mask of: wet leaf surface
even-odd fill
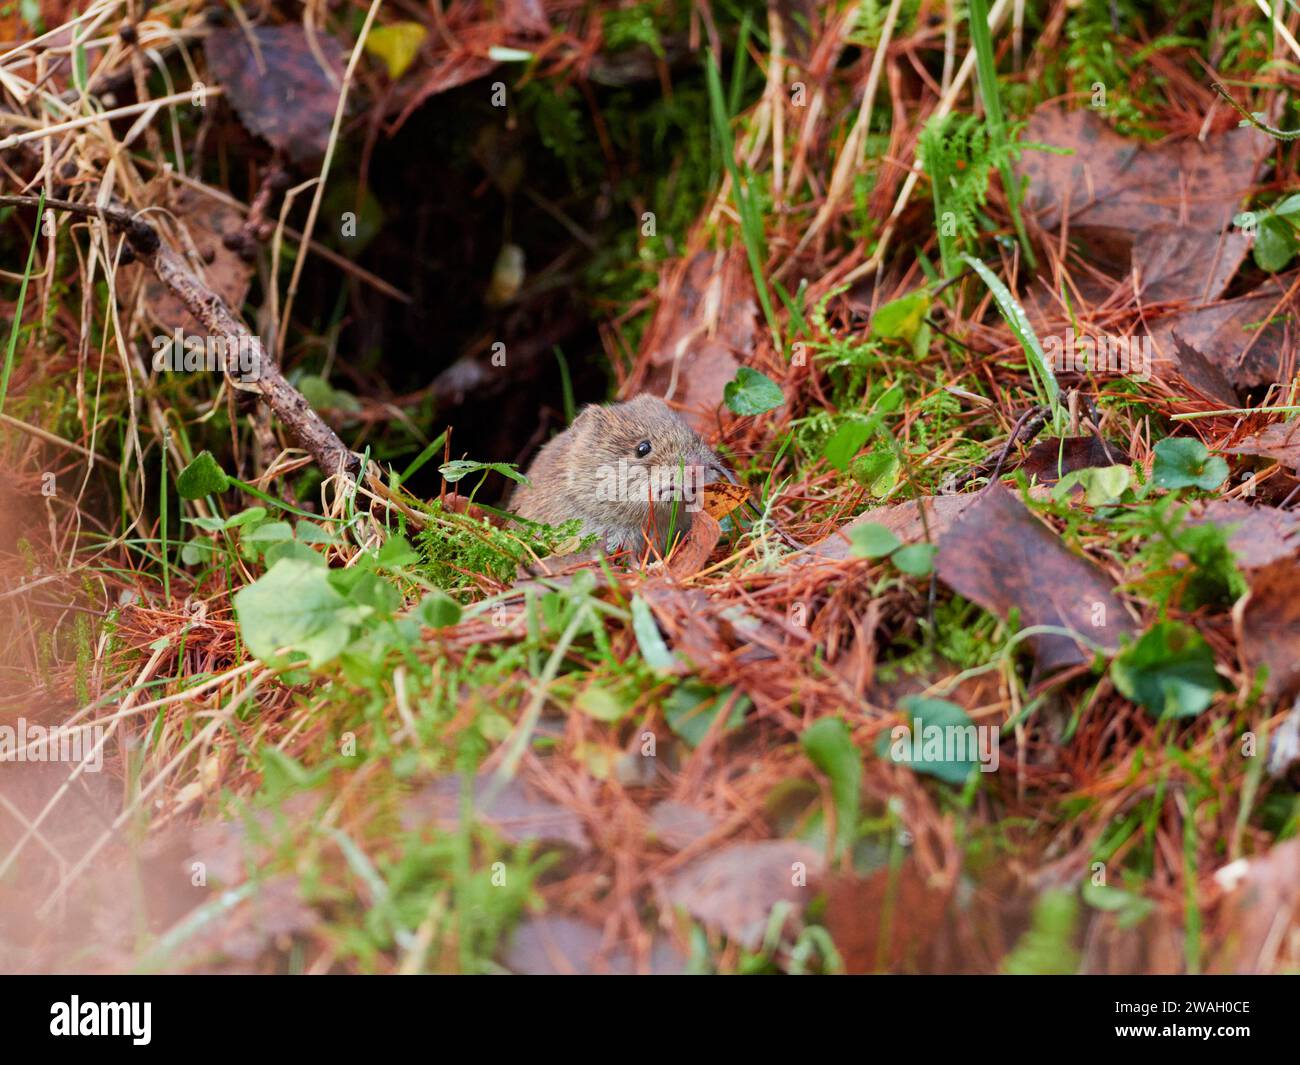
[[[1195,138],[1172,139],[1158,144],[1148,144],[1117,135],[1101,116],[1090,110],[1066,111],[1050,103],[1037,108],[1022,135],[1025,141],[1072,149],[1073,155],[1059,155],[1041,151],[1025,151],[1019,170],[1030,178],[1026,204],[1046,229],[1056,230],[1067,216],[1073,235],[1094,228],[1112,228],[1133,235],[1155,227],[1181,226],[1216,235],[1228,226],[1254,181],[1258,165],[1271,149],[1271,139],[1256,130],[1237,128],[1207,137],[1203,143]]]
[[[340,45],[332,35],[318,30],[311,41],[300,24],[280,26],[258,26],[249,32],[240,27],[217,29],[209,35],[205,47],[210,73],[224,88],[227,97],[243,125],[298,163],[309,163],[324,156],[338,103],[343,70]]]
[[[1293,558],[1283,558],[1255,570],[1250,576],[1250,595],[1242,615],[1240,648],[1243,661],[1253,678],[1258,667],[1265,666],[1269,670],[1264,690],[1266,697],[1271,699],[1295,693],[1300,684],[1300,569]]]
[[[1104,443],[1098,436],[1093,436],[1059,439],[1051,438],[1039,441],[1033,445],[1017,468],[1041,484],[1054,484],[1064,475],[1084,468],[1103,468],[1128,462],[1128,456],[1114,440]]]
[[[491,774],[478,777],[473,784],[475,814],[511,843],[517,844],[532,840],[568,846],[579,852],[590,850],[590,842],[583,821],[570,810],[548,799],[535,787],[516,777],[508,782],[493,801],[487,801],[493,778]],[[461,778],[456,775],[436,780],[406,801],[403,811],[403,824],[410,829],[424,823],[431,823],[445,831],[457,831],[460,827]]]
[[[671,850],[676,851],[682,850],[713,832],[720,824],[715,817],[707,812],[676,800],[662,800],[651,809],[648,820],[648,829],[655,840]]]
[[[1284,422],[1274,422],[1258,432],[1248,436],[1232,446],[1223,448],[1224,453],[1258,456],[1274,460],[1292,469],[1300,469],[1300,419]]]
[[[1295,276],[1289,275],[1269,282],[1260,290],[1247,296],[1185,311],[1159,319],[1151,328],[1154,374],[1162,377],[1184,365],[1180,341],[1195,352],[1236,390],[1252,388],[1282,380],[1290,380],[1292,355],[1284,359],[1286,331],[1293,316],[1282,299]],[[1185,373],[1193,374],[1187,379],[1196,385],[1207,378],[1193,364]]]
[[[639,967],[632,953],[625,945],[617,944],[603,950],[604,934],[598,925],[573,917],[548,915],[527,920],[516,929],[503,959],[507,968],[521,975],[631,975],[641,972],[657,975],[674,975],[684,972],[686,959],[677,948],[660,936],[654,938],[647,967]]]
[[[1133,633],[1134,626],[1114,590],[1113,582],[1092,563],[1070,552],[1055,534],[1034,517],[1011,493],[996,485],[983,494],[940,539],[937,566],[938,577],[963,596],[1005,619],[1012,608],[1019,610],[1021,628],[1048,624],[1072,629],[1105,648],[1118,649],[1121,636]],[[1031,638],[1040,672],[1049,672],[1090,660],[1093,654],[1068,636],[1042,635]]]
[[[799,915],[812,898],[812,888],[795,883],[803,877],[810,886],[822,869],[821,855],[809,845],[791,840],[771,840],[730,844],[700,858],[668,876],[659,889],[665,907],[680,907],[701,923],[753,951],[762,943],[773,907],[783,901],[792,907],[789,925],[797,928]]]

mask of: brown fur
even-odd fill
[[[629,550],[640,552],[650,543],[664,553],[674,504],[671,500],[652,501],[647,497],[619,499],[601,498],[603,484],[607,496],[612,472],[623,459],[631,476],[634,466],[647,476],[653,467],[659,477],[672,477],[672,484],[680,486],[680,467],[704,469],[701,486],[725,474],[720,460],[682,419],[658,397],[644,393],[625,403],[584,407],[571,426],[544,446],[527,471],[531,484],[517,487],[509,506],[518,516],[550,525],[581,518],[583,534],[599,534],[607,551]],[[692,515],[683,501],[678,501],[675,528],[683,533],[689,530]],[[651,452],[640,458],[635,451],[642,441],[650,441]]]

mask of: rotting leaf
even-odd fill
[[[1239,269],[1251,247],[1250,236],[1241,229],[1232,228],[1222,232],[1179,225],[1154,225],[1137,233],[1132,250],[1132,265],[1139,279],[1141,297],[1144,303],[1184,301],[1198,303],[1210,302],[1221,296]]]
[[[1192,137],[1152,145],[1119,136],[1094,110],[1066,111],[1053,104],[1044,104],[1035,111],[1024,132],[1024,140],[1074,150],[1072,155],[1038,152],[1024,155],[1017,170],[1030,178],[1024,206],[1038,215],[1039,224],[1050,230],[1058,229],[1068,208],[1071,236],[1081,236],[1091,229],[1110,229],[1134,235],[1153,226],[1183,225],[1216,234],[1225,229],[1254,184],[1256,169],[1272,148],[1269,138],[1254,130],[1237,128],[1202,140]],[[1180,190],[1170,197],[1170,187]]]
[[[1216,386],[1216,376],[1238,391],[1272,384],[1284,378],[1283,358],[1288,328],[1294,329],[1284,297],[1299,275],[1295,272],[1276,276],[1247,296],[1189,309],[1158,319],[1150,329],[1153,371],[1158,378],[1176,371],[1201,390],[1222,399]],[[1189,360],[1189,351],[1198,358]]]
[[[1132,634],[1135,628],[1109,578],[1092,563],[1070,552],[1053,532],[1041,523],[1012,494],[997,484],[984,491],[940,539],[936,565],[938,576],[956,592],[1005,619],[1013,609],[1018,610],[1022,627],[1055,626],[1075,631],[1092,643],[1108,650],[1119,649],[1121,636]],[[1091,660],[1093,651],[1086,645],[1065,635],[1043,634],[1030,637],[1040,672],[1050,672]]]
[[[667,877],[658,888],[662,904],[670,909],[679,907],[708,928],[717,931],[750,950],[757,950],[763,942],[774,905],[785,902],[793,908],[785,926],[789,932],[798,927],[800,914],[813,897],[812,887],[823,868],[821,857],[813,847],[793,839],[735,843],[705,855]]]
[[[561,915],[547,915],[526,920],[514,932],[503,958],[504,965],[513,972],[522,975],[631,975],[639,971],[632,952],[622,943],[604,950],[605,937],[601,927],[582,919]],[[655,936],[650,949],[648,972],[652,975],[676,975],[685,971],[686,959],[674,945],[662,936]]]
[[[1245,569],[1259,568],[1279,559],[1290,558],[1300,547],[1300,518],[1290,512],[1267,506],[1252,506],[1235,499],[1213,499],[1206,502],[1197,501],[1190,506],[1189,522],[1193,524],[1212,523],[1229,528],[1228,546],[1233,552],[1239,565]]]
[[[1273,422],[1258,432],[1249,435],[1232,446],[1221,448],[1225,453],[1258,456],[1272,459],[1293,470],[1300,469],[1300,418],[1284,422]]]
[[[1241,617],[1240,652],[1252,678],[1260,666],[1267,666],[1268,674],[1264,689],[1265,697],[1271,699],[1293,694],[1300,688],[1300,569],[1293,558],[1287,557],[1251,572],[1250,593]]]
[[[532,841],[569,846],[583,854],[591,848],[583,820],[575,813],[544,796],[532,785],[516,777],[509,780],[494,798],[488,801],[495,777],[481,774],[473,783],[473,802],[475,815],[494,829],[509,843],[516,844]],[[411,829],[430,822],[445,831],[459,831],[461,824],[461,809],[462,776],[452,775],[435,781],[407,800],[402,809],[402,826]]]
[[[324,156],[338,103],[343,69],[338,57],[343,53],[336,37],[317,29],[311,41],[299,23],[280,26],[234,27],[214,30],[208,35],[205,47],[210,73],[221,86],[244,126],[298,163],[310,163]],[[330,65],[329,71],[321,67],[321,59]]]

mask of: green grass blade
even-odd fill
[[[22,317],[28,283],[33,267],[37,244],[41,231],[41,223],[44,213],[44,190],[39,197],[37,208],[37,220],[14,312],[3,368],[0,372],[0,413],[3,413]]]
[[[992,38],[988,24],[988,8],[986,0],[970,0],[970,24],[972,40],[976,54],[978,84],[990,131],[996,143],[1003,147],[1009,142],[1001,106]],[[1004,151],[1000,158],[999,167],[1011,216],[1028,265],[1033,268],[1036,264],[1019,207],[1019,187],[1008,155]]]
[[[1059,428],[1062,411],[1056,379],[1038,338],[1023,308],[1000,278],[982,261],[964,253],[961,259],[976,272],[989,288],[1002,314],[1026,353],[1031,376],[1040,399],[1053,413],[1054,424]]]
[[[706,59],[706,77],[714,127],[721,147],[724,164],[732,182],[733,194],[741,223],[741,233],[759,300],[778,347],[784,350],[767,283],[763,271],[765,256],[762,221],[753,198],[749,193],[735,160],[735,150],[718,67],[711,54]]]

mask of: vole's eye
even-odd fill
[[[652,447],[650,441],[644,440],[636,446],[636,455],[641,458],[643,458],[650,454]]]

